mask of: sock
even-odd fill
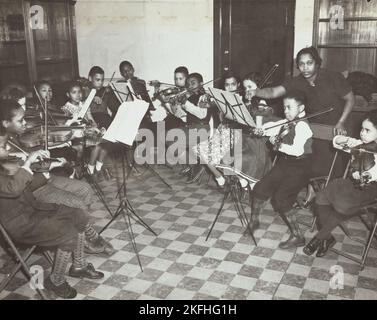
[[[250,190],[253,190],[256,184],[255,182],[250,182],[249,184]]]
[[[50,279],[53,284],[57,286],[62,285],[65,281],[65,274],[71,255],[71,253],[67,251],[64,251],[58,248],[56,252],[54,262],[53,269],[50,275]]]
[[[100,171],[102,169],[103,163],[104,162],[97,161],[95,166],[97,171]]]
[[[85,235],[86,239],[90,242],[98,238],[99,234],[97,232],[92,226],[93,225],[88,224],[85,228]]]
[[[74,249],[73,256],[73,266],[77,268],[83,268],[87,265],[84,253],[85,237],[85,233],[83,232],[78,234],[78,238],[76,248]]]
[[[247,180],[243,179],[244,178],[239,178],[239,181],[242,187],[242,188],[246,188],[248,184]]]
[[[76,173],[76,169],[74,169],[73,172],[69,177],[70,179],[74,179]]]
[[[219,186],[223,186],[225,183],[225,178],[222,176],[215,178],[216,181]]]
[[[88,168],[88,170],[90,174],[94,174],[95,165],[94,167],[94,165],[90,165],[89,163]]]

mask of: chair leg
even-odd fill
[[[377,216],[375,219],[374,227],[372,231],[370,232],[367,244],[364,248],[364,253],[363,251],[360,267],[361,265],[361,270],[363,270],[365,265],[365,262],[373,240],[376,233],[377,227]]]

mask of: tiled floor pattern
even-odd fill
[[[173,190],[169,189],[149,171],[138,177],[130,177],[127,186],[128,198],[137,214],[157,233],[157,237],[138,224],[132,224],[144,271],[140,270],[126,227],[125,220],[121,217],[108,228],[103,234],[118,251],[112,256],[92,255],[87,258],[97,268],[105,273],[105,278],[100,280],[84,280],[69,278],[69,282],[79,291],[76,299],[250,299],[377,299],[377,250],[371,250],[365,269],[361,272],[358,264],[330,252],[324,258],[307,257],[301,250],[279,250],[278,243],[287,236],[287,227],[268,205],[261,218],[261,228],[254,233],[259,246],[254,246],[250,237],[245,232],[231,203],[226,203],[209,239],[205,241],[210,226],[221,203],[222,194],[217,191],[213,183],[186,185],[183,178],[177,174],[177,169],[169,169],[163,166],[154,166],[156,170],[173,186]],[[39,299],[31,288],[20,272],[0,295],[0,299]],[[109,221],[109,215],[104,209],[96,197],[91,207],[91,214],[96,220],[95,226],[99,229]],[[100,183],[114,212],[119,202],[114,196],[120,183],[116,179]],[[352,253],[361,253],[361,246],[347,239],[338,228],[334,234],[337,240],[336,248],[347,250]],[[332,275],[330,268],[335,265],[342,266],[344,278],[343,288],[331,289],[330,284]],[[364,226],[355,220],[349,223],[350,230],[357,236],[365,236]],[[300,218],[310,222],[311,215],[308,211],[300,210]],[[38,256],[33,257],[35,263],[47,266],[44,260]],[[6,261],[5,253],[0,251],[0,267]],[[306,230],[305,238],[310,239],[313,234]],[[6,276],[0,272],[0,281]]]

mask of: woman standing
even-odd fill
[[[266,99],[271,99],[284,96],[286,92],[295,89],[303,91],[306,95],[307,99],[307,104],[306,106],[308,115],[331,108],[335,110],[322,116],[316,117],[314,122],[333,126],[333,131],[334,135],[344,135],[347,133],[345,123],[355,103],[355,99],[351,87],[340,73],[321,68],[322,61],[315,47],[309,47],[301,50],[297,53],[296,60],[296,65],[300,72],[298,76],[286,79],[283,84],[279,86],[261,89],[248,90],[245,96],[249,99],[254,96]],[[330,142],[322,140],[314,139],[313,144],[313,150],[314,156],[312,170],[312,176],[319,176],[327,174],[335,152]],[[341,165],[336,166],[335,175],[338,176],[343,172]]]

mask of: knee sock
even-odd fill
[[[225,183],[225,178],[222,176],[218,176],[220,177],[215,178],[216,181],[219,186],[223,186]]]
[[[64,251],[58,248],[56,252],[55,257],[53,268],[51,273],[50,276],[51,281],[54,285],[58,286],[64,283],[66,278],[65,279],[65,274],[69,260],[71,256],[71,253],[67,251]]]
[[[83,233],[79,233],[77,243],[73,253],[73,266],[77,268],[83,268],[87,265],[84,252],[85,236],[85,234]]]
[[[88,170],[90,174],[93,174],[94,172],[95,166],[94,165],[90,165],[90,164],[86,167],[88,167]]]
[[[248,184],[247,180],[243,179],[244,178],[239,178],[239,182],[240,182],[242,188],[246,188]]]
[[[103,163],[104,162],[98,161],[97,161],[95,166],[97,171],[100,171],[102,169]]]

